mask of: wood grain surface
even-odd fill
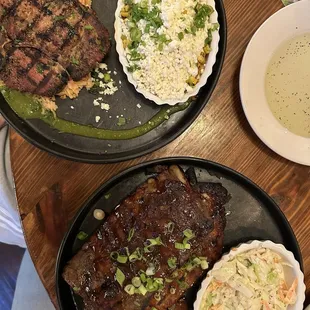
[[[219,82],[209,103],[195,122],[184,134],[164,148],[147,156],[131,161],[108,165],[98,165],[82,164],[56,158],[35,148],[24,140],[15,132],[11,130],[11,156],[20,214],[28,248],[41,279],[55,305],[57,304],[55,293],[54,278],[56,255],[62,238],[72,218],[95,189],[108,179],[129,166],[155,158],[182,155],[206,158],[228,166],[242,173],[254,181],[272,196],[284,211],[292,226],[300,244],[304,261],[307,293],[310,293],[310,168],[290,162],[280,157],[267,148],[252,131],[246,119],[241,106],[238,87],[238,79],[241,61],[247,44],[258,27],[270,16],[282,7],[281,0],[226,0],[225,5],[228,22],[228,48],[223,70]]]

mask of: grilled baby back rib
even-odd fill
[[[47,1],[39,0],[0,0],[0,21],[2,28],[6,32],[6,36],[11,40],[11,46],[14,48],[30,48],[38,50],[47,58],[56,63],[69,73],[71,78],[76,81],[87,75],[104,58],[110,47],[109,34],[105,27],[102,25],[93,11],[82,6],[75,0],[68,0],[64,1],[60,0]],[[22,83],[12,83],[9,76],[5,75],[5,83],[18,86]],[[9,63],[9,58],[13,54],[9,52],[6,56],[6,62]],[[27,91],[40,94],[34,89],[30,87]],[[51,93],[55,94],[56,89],[47,91],[46,95]],[[11,71],[12,65],[12,61],[9,68]],[[8,69],[4,65],[3,70]],[[18,71],[18,67],[14,70]],[[16,88],[20,90],[25,89]]]
[[[225,226],[225,217],[223,203],[227,202],[228,196],[227,191],[221,186],[217,184],[207,183],[203,186],[194,188],[190,185],[183,172],[176,166],[159,168],[160,172],[156,177],[150,179],[136,190],[136,192],[123,201],[117,209],[111,214],[100,228],[71,260],[65,268],[63,274],[64,279],[83,297],[86,309],[92,310],[99,309],[120,309],[131,310],[150,309],[165,310],[175,305],[186,308],[183,302],[177,303],[185,292],[204,273],[199,265],[189,271],[184,268],[193,257],[206,257],[209,264],[213,264],[221,254],[223,243],[223,234]],[[124,290],[124,286],[131,283],[131,279],[152,265],[156,266],[156,274],[152,277],[164,279],[164,288],[159,292],[154,292],[143,295],[139,294],[129,295]],[[144,258],[130,263],[121,264],[111,259],[111,253],[117,251],[124,254],[127,250],[132,253],[138,248],[143,249],[147,239],[154,239],[160,237],[162,245],[154,246],[151,252],[143,254]],[[175,247],[175,242],[181,242],[184,238],[184,231],[189,229],[194,233],[195,237],[190,242],[192,247],[187,250],[180,250]],[[115,274],[118,267],[126,276],[123,288],[115,279]],[[168,264],[168,259],[176,257],[176,265],[173,270]],[[135,232],[132,238],[128,241],[130,230]]]

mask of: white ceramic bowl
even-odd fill
[[[115,33],[116,49],[119,55],[119,59],[124,71],[127,76],[128,80],[136,89],[140,93],[146,98],[153,101],[159,105],[168,104],[172,106],[178,103],[182,103],[188,101],[189,98],[198,94],[199,91],[207,82],[208,77],[212,74],[213,67],[216,61],[216,57],[219,47],[219,42],[220,38],[219,34],[219,30],[212,32],[211,52],[208,56],[207,62],[205,66],[205,69],[199,81],[195,87],[194,87],[192,92],[184,94],[183,98],[176,100],[167,100],[163,101],[157,96],[143,89],[139,88],[131,73],[127,70],[128,62],[125,56],[123,45],[121,38],[121,23],[120,12],[123,5],[123,0],[118,0],[117,8],[115,14]],[[207,4],[213,7],[214,11],[210,18],[210,23],[218,23],[218,14],[215,8],[215,0],[207,0]]]
[[[269,18],[257,31],[250,42],[246,50],[242,63],[240,75],[240,91],[243,108],[247,118],[251,126],[260,139],[270,148],[281,156],[298,163],[306,165],[310,165],[310,138],[302,137],[291,132],[282,126],[274,116],[269,107],[265,94],[265,76],[271,57],[281,44],[291,38],[310,31],[310,0],[303,0],[282,9]]]
[[[216,263],[211,271],[209,271],[206,278],[202,283],[201,288],[197,294],[197,298],[194,304],[194,310],[199,310],[205,292],[208,286],[213,278],[211,274],[213,270],[216,270],[221,268],[223,264],[239,254],[254,249],[262,247],[267,248],[277,253],[282,257],[284,261],[294,267],[292,268],[290,267],[284,268],[285,278],[289,287],[297,277],[298,281],[297,292],[297,300],[295,304],[288,307],[288,310],[302,310],[305,299],[305,291],[304,276],[301,271],[300,266],[298,262],[294,257],[293,253],[285,249],[285,247],[281,244],[276,244],[270,241],[259,241],[255,240],[247,243],[244,243],[234,248],[232,248],[230,252],[222,257],[221,260]]]

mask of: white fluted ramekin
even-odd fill
[[[285,279],[289,287],[297,277],[298,283],[297,289],[296,291],[297,299],[295,304],[288,306],[287,310],[302,310],[305,299],[305,291],[304,276],[300,268],[300,264],[295,258],[292,252],[288,251],[282,244],[276,244],[270,241],[256,241],[240,244],[239,246],[232,248],[230,252],[226,254],[214,265],[213,269],[208,272],[207,276],[201,285],[201,289],[198,291],[197,298],[194,304],[194,310],[199,310],[205,293],[207,288],[213,279],[212,275],[212,271],[220,269],[223,265],[225,263],[233,258],[239,254],[246,252],[250,250],[260,248],[260,247],[269,249],[280,255],[283,259],[286,262],[293,267],[284,268]]]
[[[142,94],[146,98],[153,101],[159,105],[168,104],[172,106],[178,103],[182,103],[187,102],[189,98],[194,96],[198,94],[199,90],[206,84],[209,77],[212,73],[214,65],[216,61],[216,57],[219,47],[219,41],[220,39],[219,30],[213,31],[212,34],[211,51],[208,56],[204,71],[199,81],[192,91],[185,94],[181,99],[167,100],[162,100],[157,96],[151,93],[144,89],[139,88],[136,81],[133,79],[133,75],[128,71],[127,67],[129,66],[125,53],[121,37],[122,33],[121,21],[120,12],[124,4],[123,0],[118,0],[117,8],[115,14],[115,33],[116,49],[118,53],[120,62],[127,77],[129,82],[135,87],[136,91]],[[215,8],[215,0],[207,0],[207,4],[211,6],[214,10],[213,14],[210,17],[210,23],[218,23],[218,14]]]

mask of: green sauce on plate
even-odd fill
[[[145,134],[157,127],[169,118],[172,114],[186,109],[189,105],[189,103],[179,104],[175,106],[165,106],[154,116],[146,123],[131,129],[114,130],[98,128],[88,125],[84,125],[61,119],[54,115],[50,112],[42,113],[42,108],[39,102],[32,97],[31,95],[19,92],[15,90],[4,89],[0,90],[10,106],[18,116],[24,119],[39,119],[43,121],[47,124],[63,133],[68,133],[82,136],[107,140],[123,140],[136,138]]]

